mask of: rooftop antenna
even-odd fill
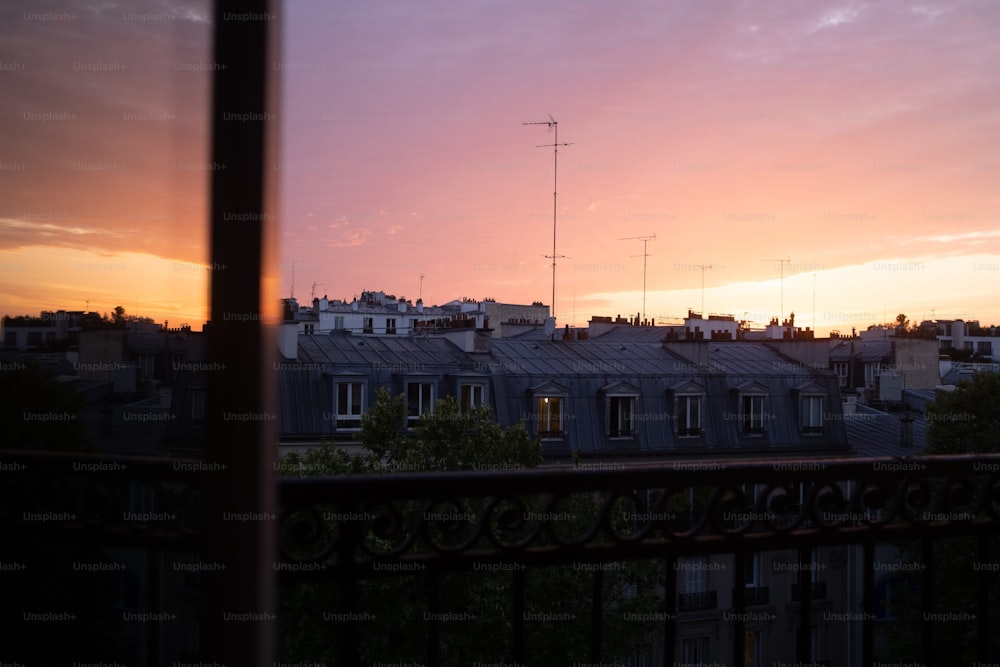
[[[419,279],[418,300],[422,300],[422,288],[423,280],[425,276],[425,274],[420,274]]]
[[[558,143],[558,122],[549,114],[549,120],[538,122],[525,122],[521,125],[546,125],[550,130],[554,130],[554,144],[538,145],[535,147],[553,147],[554,163],[553,219],[553,248],[551,256],[543,256],[552,260],[552,297],[551,314],[554,319],[556,315],[555,288],[556,280],[556,259],[565,257],[556,253],[556,225],[557,203],[557,181],[558,147],[572,145],[571,143]]]
[[[713,264],[699,264],[695,266],[701,270],[701,314],[704,319],[706,317],[704,303],[704,278],[705,270],[713,270]]]
[[[294,294],[295,272],[295,265],[293,260],[291,267],[291,277],[290,298],[294,300]]]
[[[780,263],[781,277],[780,283],[781,297],[781,309],[779,313],[779,322],[784,315],[783,304],[783,269],[785,263],[790,263],[790,259],[786,258],[780,259],[766,259],[761,261],[767,261],[778,262]]]
[[[622,238],[618,240],[641,240],[644,245],[644,250],[642,255],[636,255],[632,257],[642,256],[644,260],[643,265],[643,295],[642,320],[645,321],[646,295],[646,272],[647,262],[646,258],[648,257],[647,247],[648,241],[656,239],[655,232],[652,236],[646,236]]]
[[[321,284],[315,282],[312,284],[311,293],[311,301],[315,299],[316,288],[319,286],[323,286],[325,285]]]

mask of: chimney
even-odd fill
[[[418,313],[422,314],[424,310],[423,302],[422,299],[418,298],[416,302],[416,308]]]
[[[908,412],[905,410],[903,414],[900,418],[901,426],[901,438],[900,442],[901,446],[910,448],[914,446],[913,439],[913,424],[914,418],[910,416]]]
[[[545,335],[551,337],[555,330],[556,322],[555,318],[550,316],[551,317],[546,318],[543,331],[544,331]]]
[[[285,321],[280,324],[278,333],[279,343],[279,351],[284,359],[297,360],[298,331],[298,323],[294,321]]]
[[[407,304],[404,300],[400,300],[397,305],[397,309],[399,313],[405,313],[407,310]]]

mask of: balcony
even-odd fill
[[[203,588],[212,576],[253,591],[267,575],[286,593],[319,584],[329,597],[323,606],[332,619],[362,619],[380,598],[391,614],[405,603],[424,610],[411,634],[425,638],[410,659],[430,665],[455,664],[447,649],[457,640],[447,604],[460,588],[448,584],[463,573],[488,569],[506,597],[496,603],[503,620],[491,650],[508,662],[531,664],[544,644],[530,582],[547,568],[568,567],[589,580],[587,609],[573,621],[587,628],[588,645],[578,647],[588,661],[601,662],[614,638],[606,591],[618,563],[647,562],[659,568],[665,593],[649,631],[663,649],[654,664],[675,662],[677,612],[717,608],[716,591],[677,596],[675,565],[680,557],[719,555],[733,564],[732,646],[721,647],[731,664],[743,664],[746,608],[767,602],[767,588],[744,586],[745,560],[760,551],[794,549],[806,563],[817,546],[859,545],[860,612],[858,664],[871,664],[875,656],[875,544],[915,539],[928,551],[944,536],[969,536],[979,541],[984,563],[989,557],[988,536],[997,534],[1000,500],[992,467],[1000,462],[998,455],[913,459],[923,467],[888,467],[888,461],[842,461],[795,472],[764,462],[727,464],[725,470],[672,470],[668,465],[619,470],[411,473],[323,478],[278,478],[280,504],[272,515],[279,535],[278,559],[263,572],[243,569],[239,563],[253,553],[241,543],[229,543],[223,557],[206,555],[203,537],[211,515],[206,494],[217,474],[208,462],[0,451],[4,480],[2,514],[6,533],[5,562],[14,562],[35,544],[75,544],[134,549],[145,555],[136,580],[146,583],[141,610],[153,614],[173,611],[170,589],[156,587],[178,562],[232,564],[211,575],[200,573]],[[126,623],[119,620],[109,626],[122,636],[145,635],[127,664],[152,665],[215,656],[226,649],[214,635],[204,634],[181,656],[163,639],[159,623]],[[337,657],[330,664],[353,665],[392,660],[377,624],[325,623],[324,640]],[[757,510],[772,512],[774,520],[733,525],[721,519],[729,502],[743,502],[729,493],[746,482],[777,488],[804,483],[806,502],[799,508],[765,493]],[[665,498],[691,486],[712,491],[692,518],[663,518],[624,526],[615,519],[623,503],[636,508],[648,497]],[[796,617],[795,661],[811,661],[809,629],[817,619],[809,601],[825,592],[802,570],[797,586],[808,586],[811,594],[792,613]],[[979,597],[967,639],[985,661],[989,655],[990,599]],[[190,611],[200,617],[232,614],[236,603],[205,588]],[[594,499],[595,514],[579,517],[570,534],[558,518],[571,500]],[[129,510],[136,487],[146,489],[152,503],[142,517]],[[384,600],[385,587],[392,581],[404,582],[408,597]],[[919,597],[919,607],[935,610],[933,585]],[[260,622],[252,627],[281,634],[290,628]],[[985,587],[991,572],[962,573]],[[878,516],[877,520],[844,519],[846,507],[865,517]],[[933,635],[920,635],[928,656],[934,652]],[[97,617],[78,624],[112,622]],[[269,614],[270,610],[244,610],[240,613]],[[933,584],[933,568],[923,575]],[[257,489],[243,491],[249,500]]]

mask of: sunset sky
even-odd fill
[[[281,154],[269,167],[280,171],[283,296],[291,292],[308,302],[312,288],[335,299],[377,289],[416,299],[422,273],[424,302],[441,303],[464,296],[514,302],[551,301],[553,155],[551,131],[521,123],[559,120],[559,185],[556,312],[560,323],[583,324],[593,315],[635,314],[642,310],[643,242],[628,237],[650,237],[645,313],[659,321],[702,308],[764,323],[784,306],[802,326],[850,331],[906,313],[911,319],[963,317],[1000,324],[1000,156],[1000,6],[990,0],[895,3],[647,2],[323,2],[296,0],[283,9],[284,57],[271,65],[282,73]],[[210,26],[204,4],[76,2],[73,20],[27,20],[25,12],[45,12],[49,6],[27,0],[0,8],[0,85],[0,116],[0,312],[29,313],[48,307],[109,309],[120,302],[127,310],[197,325],[205,312],[206,272],[207,74],[176,63],[208,63]],[[76,120],[47,122],[25,113],[76,113]],[[88,68],[77,63],[121,63],[123,70]],[[125,19],[130,10],[162,19]]]

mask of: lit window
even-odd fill
[[[337,383],[337,390],[336,429],[360,429],[363,401],[363,384],[358,382],[350,383]]]
[[[555,439],[563,437],[563,399],[555,396],[544,396],[537,399],[536,413],[537,417],[536,425],[538,436],[544,439]]]
[[[634,435],[634,428],[633,417],[636,400],[634,396],[611,396],[609,403],[609,435],[612,437],[630,437]]]
[[[426,414],[431,414],[433,411],[433,384],[428,382],[412,382],[407,385],[407,417],[408,423],[413,423],[417,421]]]

